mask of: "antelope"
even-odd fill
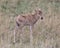
[[[41,9],[35,9],[34,12],[31,13],[18,15],[16,18],[16,30],[19,29],[21,29],[25,26],[29,26],[30,28],[30,43],[34,42],[33,41],[33,39],[32,32],[33,34],[32,28],[33,30],[34,25],[39,19],[40,17],[42,21],[43,18]],[[14,43],[15,41],[15,37],[14,38]],[[15,35],[15,31],[14,34]]]

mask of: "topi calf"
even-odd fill
[[[14,37],[15,35],[15,32],[18,28],[20,30],[25,26],[30,26],[30,41],[31,47],[33,45],[33,41],[32,30],[34,25],[39,19],[40,17],[42,21],[43,18],[42,13],[43,12],[39,9],[35,9],[34,12],[31,13],[18,15],[16,18],[16,28],[14,32]],[[15,41],[15,37],[14,38],[14,43]]]

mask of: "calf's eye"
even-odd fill
[[[41,17],[41,20],[43,20],[43,17]]]

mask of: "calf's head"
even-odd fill
[[[36,14],[41,18],[42,21],[43,19],[42,13],[41,9],[35,9]]]

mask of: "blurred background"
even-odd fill
[[[38,7],[38,8],[42,8],[40,9],[42,10],[44,19],[43,20],[39,19],[39,21],[35,24],[33,32],[33,44],[34,48],[60,48],[60,0],[0,0],[0,48],[31,48],[30,45],[30,36],[29,27],[25,27],[24,32],[24,36],[23,34],[24,39],[22,39],[22,43],[20,46],[20,40],[19,42],[20,39],[19,32],[16,33],[16,42],[14,45],[13,40],[14,36],[13,35],[13,31],[15,27],[15,18],[18,14],[19,15],[23,13],[26,13],[31,12]]]

